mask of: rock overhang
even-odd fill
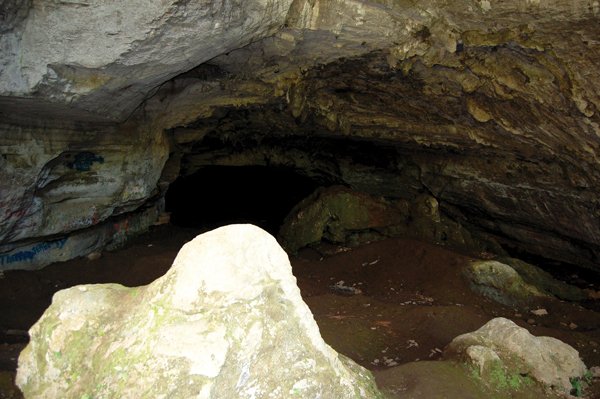
[[[114,120],[124,120],[161,83],[214,57],[271,34],[283,24],[290,1],[251,1],[244,4],[213,2],[197,3],[171,1],[151,4],[136,0],[114,3],[91,0],[79,2],[17,2],[6,9],[6,28],[1,37],[4,58],[0,71],[0,93],[4,95],[42,98],[94,112]]]
[[[196,46],[199,32],[186,31],[184,18],[197,18],[208,9],[215,11],[200,22],[218,24],[228,9],[213,2],[203,11],[186,2],[181,9],[145,10],[163,15],[134,32],[159,24],[146,40],[135,42],[136,49],[107,58],[104,67],[67,60],[62,65],[42,59],[63,77],[21,90],[5,91],[9,103],[17,96],[34,97],[23,101],[43,105],[2,107],[13,125],[24,125],[32,110],[57,124],[79,119],[82,132],[130,116],[121,134],[145,137],[159,159],[151,167],[161,169],[169,152],[186,155],[208,135],[229,144],[241,138],[258,143],[271,137],[334,138],[339,143],[373,143],[380,148],[393,148],[399,155],[388,163],[411,164],[419,177],[401,189],[386,182],[399,168],[379,166],[370,172],[378,195],[394,197],[403,191],[428,192],[481,228],[493,232],[503,245],[536,255],[593,268],[597,267],[600,241],[597,163],[600,131],[597,113],[600,78],[594,66],[600,54],[596,39],[598,10],[584,2],[525,3],[514,1],[498,3],[466,1],[454,4],[377,1],[296,2],[256,2],[230,15],[230,23],[249,28],[246,35],[223,37],[216,28],[202,37],[204,51]],[[44,29],[30,24],[29,17],[50,21],[62,6],[34,4],[28,15],[19,8],[3,37],[10,54],[17,42],[27,44],[27,29]],[[137,205],[156,193],[149,187],[169,185],[169,177],[159,171],[146,176],[145,190]],[[374,190],[361,176],[347,172],[334,178],[358,189]],[[109,9],[92,1],[64,6],[67,13],[76,8],[85,15]],[[7,58],[0,80],[11,79],[17,66]],[[185,47],[186,51],[201,53],[183,60],[168,55]],[[76,92],[78,78],[98,84]],[[288,162],[291,157],[271,154],[270,162]],[[240,22],[244,15],[261,14],[263,19]],[[60,49],[73,34],[51,44]],[[277,144],[289,153],[294,145],[284,141]],[[122,32],[112,35],[120,41],[133,37]],[[101,79],[114,73],[121,83]],[[88,40],[106,40],[82,35],[81,46]],[[328,165],[324,173],[345,168]],[[175,37],[173,48],[163,40]],[[70,55],[86,56],[80,48]],[[147,55],[146,64],[133,61]],[[102,221],[112,213],[100,211]],[[112,20],[112,13],[98,16]],[[105,51],[117,51],[117,44]],[[60,36],[62,26],[53,31]]]

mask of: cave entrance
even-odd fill
[[[167,211],[171,213],[171,223],[177,226],[204,229],[210,229],[232,223],[252,223],[264,229],[275,236],[285,217],[296,204],[313,192],[320,186],[319,182],[300,174],[293,168],[258,166],[207,166],[190,175],[181,176],[170,185],[165,197]]]

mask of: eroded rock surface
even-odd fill
[[[572,388],[570,378],[582,378],[587,369],[575,349],[559,340],[551,337],[536,337],[530,334],[527,330],[504,318],[494,318],[476,331],[458,336],[449,344],[445,351],[446,356],[467,359],[475,368],[477,373],[490,384],[516,388],[522,387],[527,382],[526,378],[532,378],[549,388],[568,394]]]
[[[299,203],[285,219],[279,233],[279,239],[285,249],[292,252],[311,244],[315,244],[323,240],[334,243],[355,245],[388,237],[408,237],[474,251],[495,245],[493,241],[475,238],[463,226],[440,213],[437,201],[434,197],[424,194],[417,196],[410,201],[402,199],[391,201],[381,197],[339,186],[333,186],[318,190]]]
[[[145,230],[156,221],[156,215],[163,209],[157,184],[168,155],[167,139],[160,133],[142,127],[120,126],[112,123],[54,118],[46,119],[48,115],[40,115],[40,119],[21,124],[5,119],[0,124],[0,230],[0,269],[33,269],[86,254],[107,244],[122,235]],[[56,249],[51,243],[63,239],[67,244],[60,247],[61,251],[49,251],[47,246]]]
[[[363,146],[367,142],[397,149],[397,157],[370,160],[371,193],[397,198],[399,192],[428,192],[436,198],[445,212],[452,207],[452,217],[466,219],[495,236],[505,248],[596,269],[600,252],[600,230],[597,197],[599,133],[597,72],[593,65],[600,55],[596,40],[599,8],[584,2],[555,1],[550,3],[509,1],[500,3],[469,1],[456,3],[430,2],[352,1],[318,2],[298,1],[291,10],[287,28],[270,38],[211,61],[211,65],[222,74],[245,77],[241,83],[211,78],[197,80],[173,96],[174,109],[182,110],[174,137],[185,144],[184,155],[192,142],[201,142],[210,132],[235,148],[230,155],[237,158],[239,142],[264,142],[265,137],[328,137],[340,146]],[[293,149],[284,142],[268,162],[305,163],[307,158],[328,166],[324,173],[334,173],[342,182],[356,188],[367,180],[364,169],[347,170],[337,153],[321,156],[318,144],[292,158]],[[360,150],[354,153],[358,161],[369,156]],[[410,168],[412,181],[399,178]],[[240,140],[239,129],[244,129],[246,140]]]
[[[33,228],[29,225],[47,213],[49,223],[67,213],[66,220],[82,229],[93,226],[94,206],[100,221],[136,209],[160,196],[179,173],[188,174],[207,164],[292,165],[307,175],[314,175],[387,200],[410,200],[424,193],[438,201],[440,215],[498,243],[502,249],[598,270],[600,263],[600,121],[599,24],[600,6],[594,1],[455,1],[285,1],[209,2],[169,1],[149,6],[138,0],[127,0],[117,5],[92,0],[76,2],[7,1],[0,29],[0,117],[8,124],[0,127],[2,177],[0,201],[7,214],[0,221],[1,253],[72,231],[59,222]],[[87,177],[80,181],[50,162],[85,151],[104,158],[105,164],[92,163],[109,194],[100,196]],[[113,124],[118,133],[111,148],[99,149],[95,139],[88,141],[48,128],[47,120],[71,120],[83,136]],[[54,183],[86,199],[79,204],[40,199],[34,187],[47,171],[64,175]],[[39,152],[37,142],[31,147],[37,158],[22,155],[29,150],[13,145],[41,133],[53,148]],[[144,181],[106,181],[108,169],[114,175],[131,173]],[[131,164],[119,159],[112,168],[107,161],[132,154]],[[30,115],[43,122],[32,132]],[[129,202],[128,186],[141,187]],[[16,175],[27,168],[22,189]],[[147,137],[135,146],[128,137]],[[140,147],[153,149],[147,155]]]
[[[474,290],[498,302],[508,305],[513,305],[519,303],[524,303],[535,297],[541,297],[545,295],[542,291],[533,285],[526,283],[518,272],[510,266],[494,260],[473,261],[465,267],[464,272],[468,279],[469,279]]]
[[[182,248],[168,273],[146,287],[129,288],[114,284],[78,286],[56,293],[51,306],[30,330],[31,342],[20,356],[17,383],[28,398],[75,397],[271,398],[380,398],[369,372],[334,351],[323,341],[310,311],[302,300],[286,254],[272,237],[257,227],[250,225],[230,225],[199,236]]]
[[[349,240],[350,235],[371,229],[382,229],[398,224],[403,223],[406,212],[402,212],[402,204],[391,204],[380,198],[371,197],[367,194],[355,192],[341,187],[331,187],[323,190],[319,190],[301,202],[286,219],[280,233],[280,240],[286,249],[293,252],[306,245],[320,242],[323,238],[336,243],[344,243]]]
[[[129,115],[152,90],[173,76],[186,71],[216,56],[240,47],[274,33],[284,22],[291,0],[280,1],[264,0],[221,2],[166,1],[149,3],[142,0],[130,0],[116,3],[92,0],[79,1],[23,1],[11,4],[2,14],[7,23],[0,37],[0,95],[38,98],[68,104],[119,120]]]
[[[562,300],[581,301],[587,298],[588,294],[585,290],[558,280],[548,273],[535,266],[514,258],[502,258],[499,260],[479,260],[468,263],[463,270],[464,275],[468,279],[473,290],[495,301],[509,306],[530,304],[538,299],[555,297]]]

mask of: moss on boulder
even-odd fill
[[[269,234],[252,225],[231,225],[201,235],[183,247],[168,273],[147,286],[130,288],[112,284],[78,286],[56,293],[50,307],[30,331],[31,341],[20,356],[16,383],[28,398],[106,398],[263,398],[382,398],[369,371],[337,353],[324,342],[312,315],[301,297],[286,254]]]

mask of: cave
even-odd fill
[[[214,166],[203,168],[188,176],[181,176],[171,183],[165,195],[165,210],[170,213],[170,223],[179,226],[204,230],[228,224],[241,223],[251,223],[264,229],[273,235],[277,234],[285,218],[295,205],[318,188],[317,182],[290,169],[261,166]]]
[[[589,371],[561,378],[563,393],[592,398],[600,391],[600,311],[600,50],[598,1],[506,1],[408,2],[385,0],[271,0],[193,2],[169,0],[151,6],[135,0],[115,4],[94,0],[56,2],[0,0],[0,397],[23,397],[14,383],[19,355],[29,342],[31,328],[66,288],[89,284],[114,283],[129,287],[148,286],[168,273],[179,250],[197,236],[233,224],[253,224],[268,232],[286,252],[300,291],[328,345],[375,375],[378,385],[393,398],[406,391],[416,397],[488,397],[493,393],[517,398],[528,385],[536,398],[561,394],[534,378],[535,372],[514,373],[510,366],[488,372],[484,357],[470,357],[471,375],[453,368],[459,362],[448,349],[455,338],[502,317],[535,335],[557,338],[578,350]],[[74,397],[112,396],[104,390],[73,393]],[[472,378],[453,384],[453,378]]]

